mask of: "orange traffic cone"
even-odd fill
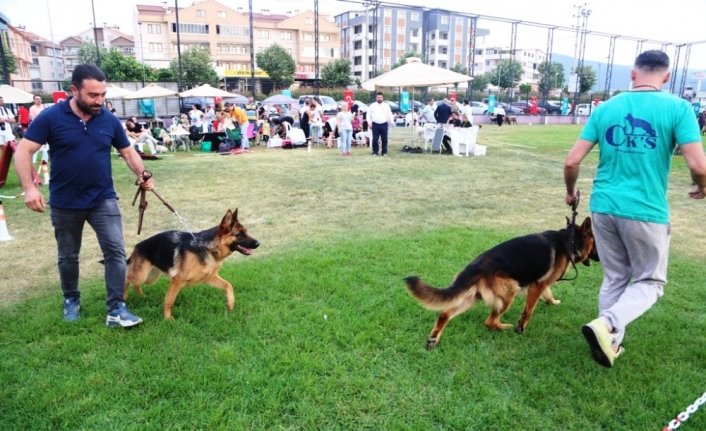
[[[0,241],[8,241],[13,240],[13,237],[11,237],[8,231],[5,219],[4,211],[3,209],[2,202],[0,199]]]
[[[50,180],[49,170],[48,168],[48,164],[44,159],[41,164],[42,173],[43,177],[43,184],[48,185]]]

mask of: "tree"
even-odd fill
[[[106,52],[101,59],[101,68],[109,82],[136,81],[141,81],[143,78],[143,72],[146,80],[151,77],[152,69],[144,66],[131,56],[125,56],[122,52],[114,48]]]
[[[256,59],[258,67],[266,72],[275,84],[279,83],[285,86],[291,85],[294,81],[294,76],[296,68],[296,63],[290,54],[281,46],[275,43],[266,49],[256,54]]]
[[[510,88],[514,88],[519,82],[524,71],[521,63],[515,60],[506,59],[499,62],[494,71],[487,73],[490,79],[490,83],[504,90]],[[510,78],[512,74],[512,81]]]
[[[174,82],[178,81],[177,76],[171,68],[164,69],[160,69],[154,70],[151,76],[151,82]]]
[[[83,42],[79,48],[78,55],[78,60],[79,64],[87,64],[98,65],[98,58],[97,49],[96,45],[92,42],[85,41],[87,42]],[[99,50],[101,61],[105,56],[107,51],[104,47]]]
[[[207,83],[216,87],[218,80],[218,76],[212,66],[212,61],[209,49],[198,47],[192,47],[181,53],[182,71],[183,71],[182,84],[188,87],[193,87]],[[175,76],[179,77],[179,68],[178,59],[173,59],[170,64],[170,68]]]
[[[597,79],[595,71],[593,71],[591,66],[583,66],[578,72],[579,77],[580,81],[579,95],[583,94],[589,91],[596,83]]]
[[[467,74],[467,68],[460,63],[456,63],[450,70],[462,74]],[[454,82],[454,87],[456,94],[458,91],[458,87],[459,83],[457,82],[455,84]]]
[[[520,93],[529,93],[532,91],[532,87],[531,84],[528,84],[524,83],[526,84],[521,84],[519,85],[519,89]]]
[[[546,94],[553,89],[558,88],[562,88],[564,85],[564,69],[563,64],[556,62],[552,62],[550,66],[545,60],[538,68],[538,72],[540,73],[539,91]],[[547,77],[547,69],[549,69],[549,73]]]
[[[422,63],[426,62],[423,54],[415,50],[407,50],[397,61],[397,62],[392,65],[391,69],[394,69],[403,65],[407,63],[407,58],[413,57],[420,58]],[[377,74],[373,75],[377,77]]]
[[[331,88],[350,85],[352,72],[351,71],[351,63],[349,59],[340,59],[328,62],[321,70],[321,80],[324,86],[327,86]]]
[[[474,78],[471,82],[471,87],[473,91],[481,91],[481,92],[486,90],[489,83],[490,83],[490,79],[489,75],[491,72],[481,75],[477,75],[472,78]]]
[[[17,64],[16,59],[9,47],[4,37],[3,38],[2,43],[4,58],[4,62],[7,69],[8,74],[12,74],[17,72]],[[4,70],[2,66],[0,66],[0,75],[7,84],[11,85],[9,81],[9,76],[4,76]]]
[[[66,92],[69,93],[71,92],[71,77],[68,77],[64,79],[61,84],[62,89]]]

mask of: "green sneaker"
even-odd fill
[[[616,357],[620,355],[623,351],[622,346],[617,354],[612,348],[613,338],[605,322],[600,319],[596,319],[582,327],[582,332],[591,349],[592,358],[599,364],[605,367],[612,367]]]

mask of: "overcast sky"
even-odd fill
[[[663,43],[673,43],[666,51],[673,59],[676,45],[705,40],[706,0],[674,0],[667,2],[640,2],[633,0],[591,0],[585,2],[586,8],[592,10],[586,26],[591,31],[657,41],[643,44],[643,49],[661,48]],[[91,26],[93,16],[91,0],[0,0],[0,11],[10,19],[13,25],[24,25],[28,30],[51,40],[51,27],[54,41],[58,41]],[[490,0],[480,1],[438,0],[433,3],[440,8],[492,17],[571,28],[576,26],[577,5],[584,5],[584,1],[556,0]],[[159,5],[159,0],[93,0],[97,23],[119,24],[122,31],[132,34],[132,16],[135,3]],[[516,47],[546,49],[548,32],[545,27],[519,24]],[[491,30],[491,34],[486,40],[487,45],[509,47],[511,42],[511,24],[481,17],[479,27]],[[282,0],[253,0],[255,12],[267,7],[275,13],[290,10],[314,10],[314,1]],[[609,52],[609,37],[592,35],[587,40],[586,59],[605,62]],[[575,48],[575,32],[557,29],[554,33],[554,52],[573,56]],[[616,64],[631,64],[637,51],[637,41],[618,38],[616,44]],[[333,15],[352,9],[359,9],[359,3],[330,0],[320,0],[319,13]],[[706,69],[706,43],[692,45],[689,67]],[[219,0],[221,4],[234,9],[240,6],[247,10],[247,0]],[[398,0],[393,2],[428,6],[429,2],[414,0]],[[181,8],[191,5],[194,0],[177,0]],[[683,64],[686,50],[682,49],[680,68]],[[174,6],[174,0],[168,2]]]

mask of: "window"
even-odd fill
[[[53,56],[54,54],[54,50],[51,48],[47,48],[47,55],[49,56]]]
[[[410,44],[410,50],[414,51],[418,51],[419,47],[418,49],[418,44]]]
[[[182,34],[208,34],[208,24],[196,24],[180,23],[179,28],[179,32]],[[177,30],[176,23],[171,23],[171,32],[176,34]]]
[[[456,33],[455,37],[456,39],[457,40],[461,40],[462,38],[462,33]]]
[[[388,17],[387,18],[391,17],[391,9],[385,9],[384,12],[384,17]]]
[[[322,37],[322,41],[326,42],[330,42],[331,40],[331,36],[329,35],[323,35]]]
[[[419,21],[419,13],[417,12],[411,12],[410,15],[410,20],[413,21]]]
[[[358,25],[354,27],[354,34],[358,34],[362,33],[362,25]]]
[[[383,65],[385,66],[389,66],[390,64],[390,58],[388,57],[384,57],[383,61]]]
[[[152,52],[162,52],[162,44],[160,43],[149,43],[149,51]]]
[[[134,52],[134,48],[132,47],[123,47],[122,50],[123,53],[126,54],[132,54]]]
[[[282,31],[281,34],[281,39],[284,40],[292,40],[292,32],[286,31]]]
[[[267,30],[258,30],[258,38],[261,39],[269,39],[269,31]]]
[[[390,48],[390,42],[384,42],[383,44],[383,48],[387,50],[391,49]]]
[[[217,13],[217,17],[221,19],[226,19],[227,17],[227,15],[225,11],[218,11]]]
[[[361,56],[358,56],[354,57],[354,65],[359,66],[357,65],[362,65],[362,58]]]
[[[441,33],[440,35],[440,39],[444,40],[448,40],[448,33]]]
[[[404,51],[405,49],[405,43],[399,43],[398,41],[397,46],[397,50],[400,51]]]
[[[314,34],[308,33],[304,33],[302,34],[303,40],[308,41],[313,41],[314,39]]]
[[[374,31],[374,26],[372,25],[368,25],[368,33],[373,33]]]
[[[36,45],[32,45],[31,48],[31,53],[34,54],[38,54],[38,49]]]
[[[447,62],[443,61],[442,61],[440,62],[439,63],[439,67],[443,68],[447,68]]]
[[[448,49],[445,47],[441,47],[440,50],[440,54],[448,54]]]
[[[355,41],[354,44],[354,50],[362,49],[362,41]]]
[[[148,24],[147,27],[148,33],[153,34],[161,34],[161,26],[157,24]]]
[[[440,19],[440,23],[443,25],[448,25],[449,23],[449,17],[447,16],[441,16]]]
[[[404,11],[399,11],[398,9],[397,14],[397,18],[400,19],[405,20],[406,18],[406,12]]]
[[[391,31],[390,26],[384,26],[384,33],[386,34],[390,34]]]
[[[231,37],[248,37],[249,39],[250,34],[249,27],[245,26],[226,25],[217,26],[217,33],[222,36]]]
[[[39,59],[37,58],[33,58],[32,60],[32,64],[35,66],[39,66]]]
[[[206,17],[206,11],[204,10],[197,10],[196,12],[196,16],[199,17]]]
[[[313,18],[306,18],[305,21],[306,24],[309,25],[313,25],[314,23],[314,22]]]
[[[42,82],[32,82],[32,89],[35,90],[43,90],[43,86]],[[39,79],[38,77],[34,79]]]
[[[405,34],[405,27],[399,27],[397,28],[397,32],[398,36],[400,34]]]
[[[456,17],[455,19],[455,23],[458,27],[458,25],[462,26],[463,24],[463,18],[459,17]]]
[[[418,37],[419,33],[419,29],[415,29],[413,30],[412,31],[411,36],[414,37]]]

